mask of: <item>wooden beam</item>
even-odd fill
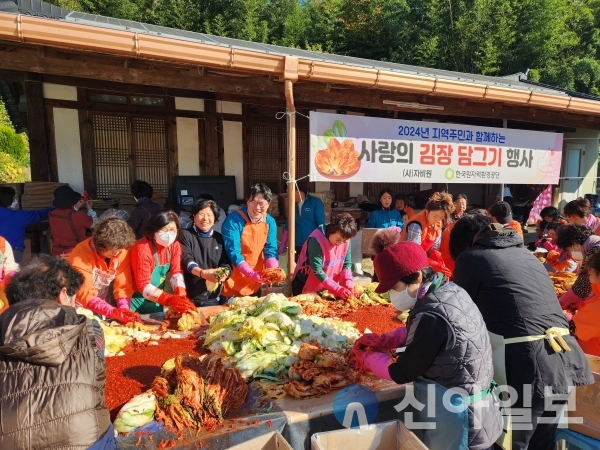
[[[49,159],[49,154],[45,126],[46,122],[43,101],[43,94],[42,83],[35,81],[24,81],[27,105],[27,125],[30,148],[31,172],[32,181],[50,181],[51,177]]]
[[[96,198],[96,179],[94,167],[94,140],[90,112],[83,110],[78,110],[81,148],[82,165],[84,184],[84,188],[92,198]]]
[[[206,175],[206,145],[205,124],[205,120],[201,118],[198,122],[199,149],[199,166],[200,170],[199,175]]]
[[[175,181],[175,176],[179,175],[178,160],[177,128],[176,123],[176,117],[168,117],[166,125],[167,137],[168,164],[169,174],[169,191],[170,195],[168,199],[176,204]]]
[[[48,149],[48,157],[49,165],[50,181],[59,182],[58,171],[58,158],[56,148],[56,140],[54,118],[54,108],[45,105],[45,116],[46,122],[45,126]]]
[[[251,96],[280,101],[284,99],[282,83],[269,81],[266,77],[237,78],[233,77],[199,76],[197,67],[138,60],[126,67],[122,67],[122,58],[92,53],[74,53],[47,51],[45,57],[39,56],[36,45],[7,43],[0,44],[0,69],[35,72],[51,75],[68,76],[105,82],[139,85],[154,86],[164,89],[177,89],[244,96]],[[527,106],[512,106],[507,104],[500,108],[497,102],[475,101],[453,98],[427,96],[426,103],[443,106],[444,110],[433,113],[426,110],[406,110],[414,117],[434,114],[438,116],[479,117],[515,120],[561,126],[600,129],[600,117],[591,117],[588,121],[584,115],[567,113],[567,117],[561,117],[563,110],[538,110],[533,118]],[[389,105],[383,105],[382,99],[421,102],[423,95],[385,91],[371,91],[359,88],[352,88],[341,91],[333,88],[327,93],[325,83],[299,82],[295,88],[295,94],[298,102],[339,107],[348,107],[384,111],[394,111],[399,109]]]
[[[24,45],[16,47],[4,43],[0,48],[0,69],[5,69],[25,71],[40,73],[94,79],[114,82],[156,86],[164,88],[183,89],[212,92],[226,92],[234,94],[259,95],[277,98],[283,98],[283,89],[281,84],[271,84],[265,77],[244,78],[214,77],[191,75],[192,71],[179,72],[175,70],[151,70],[135,69],[109,65],[90,55],[87,61],[77,61],[48,57],[40,57],[34,47],[33,50]]]
[[[217,117],[216,102],[215,100],[205,100],[204,107],[206,116],[205,121],[205,138],[206,160],[206,175],[213,175],[217,176],[220,174],[219,153],[218,141],[219,141],[218,133],[217,129],[218,123]]]

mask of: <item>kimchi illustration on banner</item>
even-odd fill
[[[355,150],[354,143],[351,139],[345,139],[347,131],[344,123],[339,120],[335,120],[331,129],[325,131],[320,141],[321,145],[326,145],[326,148],[317,151],[315,158],[315,165],[317,170],[323,177],[333,180],[345,180],[355,175],[360,168],[359,153]]]
[[[563,134],[557,133],[414,121],[310,112],[310,181],[397,182],[498,183],[543,184],[558,184],[562,156]]]

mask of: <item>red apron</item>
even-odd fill
[[[240,214],[244,219],[246,223],[241,234],[241,253],[244,259],[254,271],[259,271],[265,269],[265,261],[263,253],[264,246],[266,245],[268,234],[268,226],[266,221],[255,223],[251,222],[247,215],[241,210],[235,211]],[[234,267],[231,277],[224,283],[223,295],[227,297],[234,297],[251,295],[260,289],[261,283],[253,280],[247,277]]]
[[[309,239],[314,238],[319,242],[323,255],[323,269],[328,278],[332,278],[334,281],[339,282],[348,249],[348,240],[340,245],[336,245],[332,244],[322,231],[318,228],[310,234],[306,242],[303,244],[293,278],[295,278],[298,272],[301,271],[307,274],[308,278],[301,292],[303,293],[319,292],[327,288],[317,279],[308,261],[307,248]]]

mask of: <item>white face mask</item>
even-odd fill
[[[17,209],[19,205],[19,204],[18,200],[15,199],[12,203],[10,207],[12,209]]]
[[[177,233],[164,232],[160,233],[156,232],[154,236],[157,243],[161,245],[166,247],[171,245],[176,241],[177,237]]]
[[[389,292],[390,301],[395,308],[400,311],[406,311],[410,309],[415,305],[417,299],[416,297],[412,298],[406,289],[402,291],[397,291],[392,288]]]
[[[583,259],[583,255],[581,251],[575,251],[571,252],[571,258],[577,261],[582,261]]]

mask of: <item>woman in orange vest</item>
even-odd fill
[[[427,253],[429,259],[430,265],[435,271],[444,273],[447,277],[451,277],[452,273],[445,265],[439,250],[442,238],[442,229],[444,221],[448,222],[451,214],[455,208],[452,196],[449,194],[441,192],[436,192],[429,198],[424,210],[414,216],[405,226],[402,231],[401,240],[414,242],[420,245]]]
[[[223,224],[222,229],[225,250],[234,268],[231,277],[224,283],[223,296],[234,297],[251,295],[258,292],[263,281],[264,281],[260,272],[264,269],[279,267],[278,261],[277,228],[274,218],[266,212],[273,197],[270,188],[262,183],[257,183],[250,188],[246,206],[228,215]]]
[[[589,280],[591,284],[593,295],[581,305],[573,317],[572,321],[575,328],[575,335],[580,346],[585,353],[591,355],[600,356],[600,253],[593,253],[587,260],[587,265]]]
[[[135,235],[127,223],[115,217],[108,217],[98,222],[94,229],[91,237],[78,244],[71,253],[68,260],[69,264],[80,272],[84,277],[84,283],[77,293],[76,299],[79,304],[95,313],[123,323],[140,321],[139,314],[130,311],[130,304],[133,293],[133,280],[130,263],[129,252],[135,241]],[[117,307],[108,303],[111,286]]]

